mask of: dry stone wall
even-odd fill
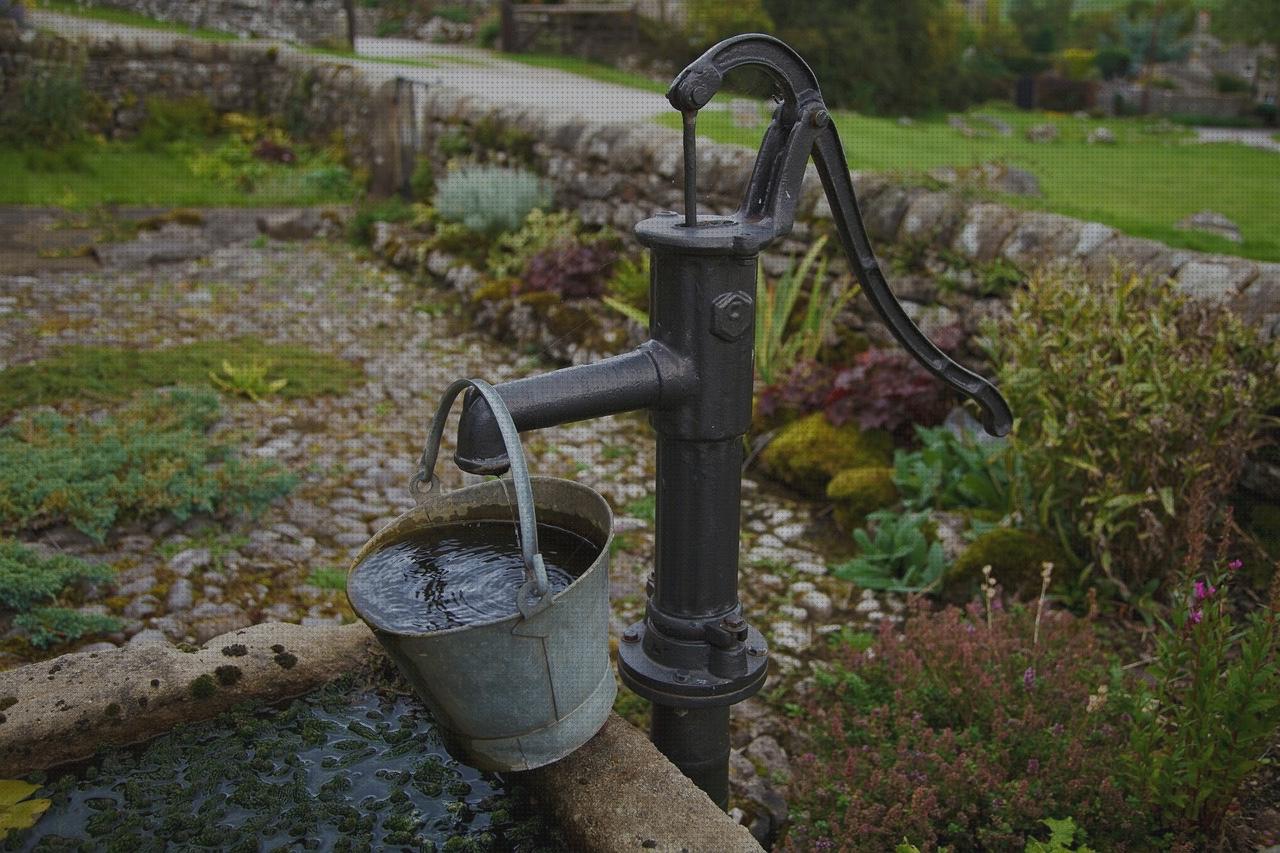
[[[112,39],[93,41],[83,50],[49,34],[24,42],[12,28],[0,30],[0,97],[11,96],[22,76],[41,63],[61,62],[84,51],[86,83],[110,111],[111,133],[125,136],[141,124],[147,96],[206,95],[219,110],[250,110],[305,117],[306,130],[320,140],[340,132],[354,161],[370,170],[376,191],[403,185],[416,157],[427,156],[442,170],[448,156],[435,144],[442,138],[481,124],[532,142],[533,165],[555,188],[558,205],[576,210],[586,222],[613,226],[623,233],[656,210],[681,208],[682,154],[680,132],[650,123],[628,124],[592,121],[516,104],[495,109],[448,88],[413,85],[413,97],[403,97],[397,82],[333,60],[284,47],[185,40],[130,43]],[[1108,226],[1049,213],[1016,209],[953,192],[904,185],[876,175],[854,174],[854,182],[869,231],[877,245],[933,246],[978,265],[1002,260],[1025,272],[1046,264],[1073,263],[1098,276],[1120,266],[1143,274],[1172,277],[1178,288],[1196,298],[1228,305],[1271,337],[1280,336],[1280,264],[1194,252],[1119,233]],[[927,275],[890,275],[908,310],[926,330],[958,321],[972,332],[981,319],[1001,310],[998,296],[986,295],[978,276],[960,277],[954,287],[940,288]],[[698,147],[699,195],[705,208],[723,211],[735,208],[752,166],[755,152],[734,146],[706,143]],[[795,234],[764,259],[767,268],[780,269],[831,216],[812,166],[803,190]],[[420,151],[404,151],[405,139],[419,139]],[[878,324],[868,323],[867,332],[877,334]],[[405,134],[406,122],[419,132]]]

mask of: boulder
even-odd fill
[[[1049,123],[1043,123],[1028,128],[1025,135],[1028,141],[1035,143],[1048,143],[1056,141],[1059,136],[1059,131],[1056,125]]]
[[[274,240],[289,241],[311,239],[321,230],[323,223],[320,213],[312,209],[298,209],[279,213],[269,214],[258,217],[257,224],[259,232]]]
[[[1117,140],[1115,134],[1107,127],[1100,126],[1095,128],[1088,134],[1087,141],[1090,144],[1115,144]]]
[[[1199,231],[1221,237],[1233,243],[1241,243],[1243,238],[1239,228],[1234,222],[1221,213],[1206,209],[1191,215],[1178,222],[1175,227],[1181,230]]]

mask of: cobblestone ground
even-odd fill
[[[228,630],[262,621],[352,620],[344,593],[309,583],[316,568],[346,569],[353,553],[376,530],[412,504],[407,488],[438,395],[451,380],[468,375],[497,383],[549,368],[534,354],[519,352],[465,325],[442,292],[387,271],[338,242],[285,243],[241,241],[184,262],[145,266],[146,253],[123,252],[130,265],[87,272],[49,272],[0,278],[0,360],[5,366],[36,358],[63,344],[157,347],[252,334],[270,342],[302,344],[362,363],[369,381],[345,396],[257,403],[224,397],[225,421],[216,429],[251,454],[277,459],[302,477],[298,487],[259,518],[218,523],[208,518],[130,526],[99,547],[68,527],[24,537],[42,546],[116,565],[119,585],[90,609],[122,616],[127,626],[108,643],[200,642]],[[784,724],[769,708],[804,686],[809,658],[824,634],[894,616],[901,603],[851,595],[849,585],[830,576],[820,542],[829,523],[814,517],[819,506],[782,497],[749,475],[744,483],[742,589],[748,617],[769,636],[773,651],[772,704],[759,698],[740,706],[735,715],[735,781],[739,790],[788,774]],[[613,632],[641,616],[653,542],[651,523],[654,451],[651,431],[641,415],[626,415],[525,435],[525,445],[534,473],[577,479],[604,494],[615,508],[618,544],[612,563]],[[438,467],[446,488],[462,485],[462,473],[443,460]]]

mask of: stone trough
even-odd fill
[[[14,778],[92,757],[100,748],[138,743],[163,734],[178,724],[209,719],[243,703],[273,703],[312,692],[336,678],[369,667],[382,653],[365,625],[303,626],[290,623],[263,623],[215,637],[200,648],[155,644],[133,645],[109,651],[74,653],[0,673],[0,778]],[[563,761],[522,776],[575,849],[599,851],[661,850],[674,851],[760,851],[758,843],[686,778],[633,726],[613,715],[597,736]]]

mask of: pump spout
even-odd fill
[[[636,410],[655,408],[675,402],[692,387],[693,377],[686,361],[662,344],[651,340],[632,351],[591,364],[567,368],[494,386],[521,432]],[[494,476],[505,472],[510,466],[493,411],[478,393],[467,392],[459,425],[455,462],[464,472]]]

